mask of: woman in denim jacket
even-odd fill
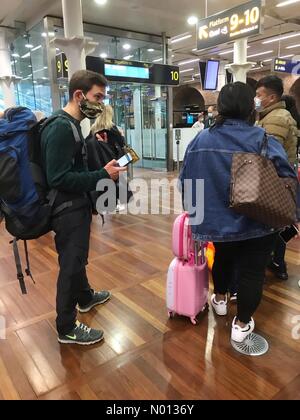
[[[254,94],[250,87],[243,83],[238,82],[225,86],[220,93],[218,101],[218,107],[219,115],[215,124],[212,128],[205,130],[195,138],[188,148],[180,178],[184,189],[185,207],[189,210],[194,237],[199,241],[207,241],[214,242],[216,250],[215,262],[213,269],[213,276],[215,291],[211,299],[213,308],[218,315],[227,316],[227,291],[235,269],[239,272],[237,314],[232,325],[232,341],[243,342],[248,335],[254,330],[255,324],[252,317],[261,302],[263,290],[265,271],[278,234],[275,230],[237,213],[230,208],[230,189],[232,160],[233,154],[240,152],[260,153],[265,133],[263,129],[254,126],[255,116]],[[296,178],[296,174],[290,165],[286,154],[281,144],[270,136],[269,141],[268,156],[274,163],[279,176]]]

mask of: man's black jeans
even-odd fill
[[[227,294],[230,282],[234,275],[236,269],[239,274],[238,283],[238,315],[237,313],[238,320],[246,324],[250,322],[251,318],[257,309],[261,301],[263,292],[263,287],[265,276],[265,271],[270,258],[270,255],[274,247],[278,234],[273,234],[265,237],[243,241],[222,243],[214,243],[216,250],[215,260],[213,268],[213,277],[216,294]]]
[[[77,304],[84,306],[90,303],[93,296],[93,292],[89,284],[86,273],[86,266],[88,262],[90,235],[90,228],[92,217],[92,211],[88,206],[62,215],[53,220],[53,229],[56,234],[55,238],[56,248],[59,255],[59,264],[60,270],[57,285],[57,319],[56,321],[58,333],[62,335],[66,335],[71,332],[75,325],[77,317],[77,312],[76,308]]]

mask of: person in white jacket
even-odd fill
[[[197,130],[199,133],[203,131],[204,129],[204,113],[200,113],[198,117],[198,121],[194,124],[192,128]]]

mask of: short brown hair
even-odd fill
[[[91,90],[94,85],[98,86],[102,86],[104,87],[108,86],[108,82],[106,78],[102,75],[92,71],[86,70],[82,70],[75,72],[70,81],[69,88],[69,96],[71,101],[74,94],[77,90],[82,90],[85,95]]]
[[[284,91],[284,89],[283,80],[281,79],[277,76],[273,75],[269,75],[259,80],[257,85],[257,89],[261,88],[262,87],[266,89],[268,89],[275,94],[276,94],[279,99],[281,99],[283,95]]]

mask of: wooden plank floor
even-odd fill
[[[231,322],[235,309],[232,305],[229,317],[218,320],[211,311],[200,316],[198,326],[192,326],[187,319],[179,317],[172,321],[168,320],[165,305],[165,285],[167,268],[172,258],[171,247],[171,232],[174,216],[131,216],[120,215],[108,217],[104,229],[98,219],[94,219],[91,240],[90,262],[88,270],[91,285],[96,289],[106,288],[114,292],[111,302],[80,317],[80,320],[105,331],[105,342],[98,346],[87,348],[60,346],[57,341],[55,326],[55,304],[57,261],[52,234],[30,243],[30,253],[33,273],[37,282],[35,286],[27,279],[29,295],[22,297],[15,276],[15,268],[8,236],[1,225],[0,232],[0,315],[6,318],[7,340],[0,340],[0,399],[124,399],[128,400],[143,399],[175,400],[196,399],[300,399],[300,340],[292,339],[292,328],[300,329],[293,322],[296,316],[300,317],[300,290],[297,283],[300,278],[300,241],[294,241],[290,247],[287,257],[289,263],[290,279],[287,283],[278,282],[269,275],[265,290],[263,302],[256,316],[257,331],[267,338],[270,344],[270,352],[262,358],[248,358],[235,353],[229,342]],[[165,175],[155,173],[156,178]],[[150,173],[144,173],[146,179]]]

